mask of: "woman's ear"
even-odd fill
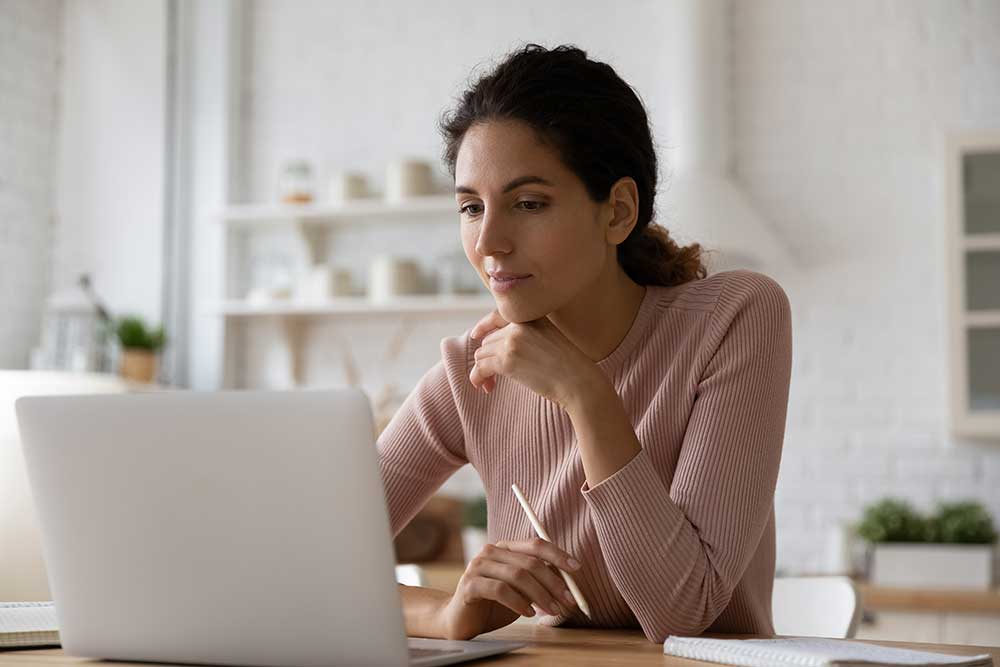
[[[605,234],[608,244],[617,246],[625,241],[637,223],[638,207],[638,192],[636,182],[630,177],[622,177],[612,187],[608,202],[611,210],[611,216],[606,223]]]

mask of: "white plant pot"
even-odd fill
[[[462,539],[464,555],[464,560],[466,564],[481,551],[484,545],[487,544],[487,531],[483,529],[474,527],[467,526],[462,528]]]
[[[992,587],[994,551],[993,545],[980,545],[917,543],[878,543],[873,548],[870,580],[874,585],[897,587],[958,589],[988,589]]]

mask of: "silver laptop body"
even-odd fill
[[[366,394],[354,389],[282,391],[161,392],[132,394],[22,397],[15,404],[29,480],[42,531],[42,547],[64,650],[70,655],[122,660],[267,666],[402,665],[447,665],[523,647],[521,642],[407,639],[395,578],[393,545],[378,468],[372,412]]]

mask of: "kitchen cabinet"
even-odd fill
[[[953,135],[948,138],[946,153],[946,234],[947,240],[950,422],[953,433],[963,436],[1000,440],[1000,132],[981,132]]]

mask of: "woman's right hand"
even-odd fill
[[[517,541],[503,540],[495,544],[487,544],[469,563],[459,582],[455,592],[441,608],[438,616],[447,639],[467,639],[506,626],[520,616],[535,616],[532,602],[546,613],[553,615],[567,614],[578,607],[556,567],[571,572],[579,569],[579,565],[571,565],[571,555],[549,542],[537,537],[529,540]]]

